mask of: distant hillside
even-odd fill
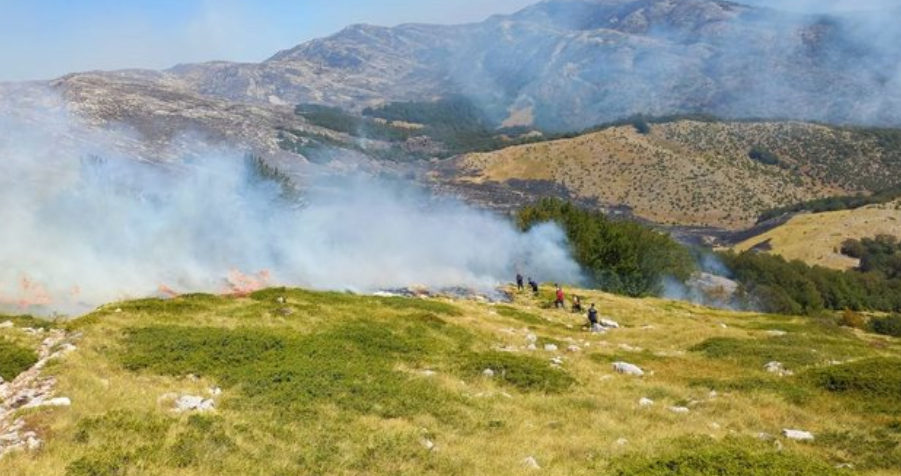
[[[716,0],[548,0],[509,15],[497,15],[478,23],[457,26],[409,24],[391,28],[355,24],[333,35],[289,48],[260,63],[215,62],[179,65],[165,71],[131,71],[80,73],[67,76],[65,82],[77,84],[92,80],[111,101],[150,101],[162,91],[175,96],[194,95],[208,99],[286,109],[300,103],[315,103],[356,111],[390,102],[427,100],[454,95],[471,97],[496,126],[531,126],[550,131],[576,130],[638,114],[656,115],[704,113],[733,118],[776,117],[844,124],[901,126],[901,91],[896,66],[901,60],[901,37],[888,15],[840,18],[820,15],[807,16]],[[124,115],[128,123],[149,119]],[[165,108],[155,119],[165,120]]]
[[[901,90],[897,86],[898,39],[890,23],[879,29],[879,19],[797,15],[717,0],[546,0],[511,15],[500,15],[472,25],[403,25],[392,28],[356,24],[330,37],[314,40],[281,52],[259,64],[212,63],[180,66],[165,73],[198,93],[244,102],[283,103],[319,103],[356,110],[388,101],[421,100],[451,93],[472,96],[499,125],[533,125],[550,130],[574,130],[639,113],[657,115],[704,112],[729,117],[782,117],[843,123],[901,124]]]
[[[887,234],[901,238],[901,201],[889,204],[869,206],[858,209],[814,214],[804,214],[793,217],[788,223],[748,240],[734,247],[738,251],[753,249],[780,255],[790,260],[798,259],[812,265],[818,265],[836,269],[849,269],[858,266],[859,261],[840,253],[841,244],[848,239],[856,239],[871,238],[880,234]]]
[[[901,136],[900,132],[842,128],[795,122],[729,122],[686,120],[674,120],[660,123],[614,126],[573,138],[512,147],[493,152],[462,156],[436,177],[462,188],[527,189],[527,183],[553,184],[576,199],[595,200],[603,205],[628,207],[638,217],[664,224],[740,229],[752,226],[763,211],[816,198],[881,190],[901,183],[901,151],[896,142]]]

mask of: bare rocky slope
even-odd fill
[[[542,2],[511,15],[492,17],[482,23],[458,26],[404,25],[394,28],[358,25],[279,53],[259,64],[212,63],[180,66],[163,73],[163,77],[199,94],[242,102],[280,104],[315,102],[356,109],[386,101],[420,99],[456,92],[478,98],[492,117],[517,123],[532,122],[546,129],[578,129],[637,113],[659,115],[700,111],[730,117],[785,117],[822,121],[885,124],[901,124],[901,90],[893,65],[898,63],[898,49],[870,42],[862,21],[851,22],[829,17],[792,15],[715,0],[553,0]]]
[[[475,97],[494,120],[511,124],[532,123],[546,129],[569,130],[584,128],[637,113],[656,115],[703,112],[729,117],[777,117],[847,123],[901,124],[901,89],[896,68],[901,53],[884,34],[876,44],[870,20],[795,15],[715,0],[547,0],[512,15],[494,16],[481,23],[457,26],[405,25],[390,28],[356,24],[328,38],[314,40],[278,53],[262,63],[217,62],[183,65],[161,72],[135,71],[71,75],[64,82],[107,81],[111,100],[119,93],[139,98],[148,95],[147,88],[241,103],[282,106],[311,101],[356,110],[387,101],[425,99],[456,93]]]
[[[545,130],[575,130],[638,113],[654,115],[703,112],[726,117],[786,117],[843,123],[901,125],[901,89],[895,65],[899,63],[896,49],[863,38],[865,22],[818,16],[803,16],[712,0],[548,0],[511,15],[494,16],[481,23],[455,26],[404,25],[393,28],[359,25],[278,53],[262,63],[219,62],[176,66],[168,70],[75,73],[46,83],[0,84],[0,97],[6,110],[28,115],[36,104],[73,112],[96,128],[124,128],[131,132],[121,151],[147,159],[178,157],[187,141],[198,140],[262,154],[287,166],[309,165],[299,145],[312,139],[344,151],[327,165],[341,172],[359,166],[378,171],[390,166],[367,150],[389,150],[386,146],[319,127],[292,113],[296,103],[333,105],[355,113],[366,107],[393,101],[429,100],[459,93],[472,99],[495,125],[527,125]],[[832,194],[877,190],[898,176],[896,164],[882,155],[878,140],[820,126],[774,123],[743,126],[680,123],[657,127],[648,138],[613,129],[572,141],[559,156],[557,143],[535,145],[486,156],[471,156],[438,167],[436,185],[497,209],[549,193],[628,211],[653,221],[683,225],[740,228],[752,223],[756,213],[766,208]],[[762,145],[785,158],[783,166],[763,166],[747,159],[748,148]],[[525,163],[502,165],[523,154],[531,157]],[[283,148],[286,135],[295,147]]]

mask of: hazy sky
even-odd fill
[[[511,12],[530,4],[532,0],[128,0],[0,0],[0,81],[50,78],[74,71],[136,67],[160,69],[179,63],[223,59],[238,61],[259,61],[308,39],[325,36],[353,23],[368,23],[388,26],[408,22],[455,23],[478,21],[491,14]]]
[[[327,35],[353,23],[392,25],[406,22],[457,23],[478,21],[491,14],[512,12],[538,0],[190,0],[0,0],[0,81],[53,78],[69,72],[97,69],[145,68],[161,69],[180,63],[221,59],[237,61],[259,61],[277,52],[306,40]],[[744,0],[747,2],[803,11],[857,8],[881,8],[897,4],[900,0]]]

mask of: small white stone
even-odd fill
[[[550,352],[554,352],[558,350],[558,347],[554,344],[547,344],[544,346],[544,350]]]
[[[487,368],[483,370],[482,375],[487,378],[492,378],[496,375],[495,374],[494,370]]]
[[[767,334],[774,337],[779,337],[787,335],[787,332],[782,330],[771,330],[767,331]]]
[[[646,407],[653,406],[655,402],[652,400],[644,397],[639,400],[639,406],[644,407]]]
[[[533,334],[534,333],[530,333],[526,335],[526,340],[531,343],[536,343],[538,339],[537,335]]]
[[[644,371],[636,365],[624,362],[614,362],[613,365],[613,369],[617,372],[621,374],[636,376],[644,376]]]
[[[537,346],[533,343],[531,343],[525,348],[530,351],[535,351],[537,350]]]
[[[678,406],[671,406],[673,407],[669,407],[669,410],[674,413],[681,414],[688,414],[690,411],[690,409],[686,407]]]
[[[215,402],[210,399],[204,399],[198,396],[183,395],[175,402],[176,406],[176,411],[180,412],[193,411],[199,411],[203,412],[213,410],[215,407]]]
[[[582,351],[581,350],[581,348],[579,346],[575,345],[571,345],[567,347],[568,352],[573,352],[573,353]]]
[[[209,393],[213,396],[218,396],[222,394],[222,389],[218,387],[210,387],[212,388],[208,389]]]
[[[14,326],[13,322],[9,321],[4,321],[6,322],[0,323],[0,329],[10,328],[14,327]]]
[[[431,377],[437,374],[438,373],[432,370],[424,370],[420,372],[420,374],[426,377]]]
[[[609,319],[601,319],[599,322],[601,326],[608,328],[620,328],[620,327],[619,323]]]
[[[31,436],[33,437],[29,437],[26,441],[26,448],[31,451],[37,450],[41,447],[42,443],[40,440],[35,437]]]
[[[66,407],[71,406],[71,400],[66,397],[59,397],[61,398],[56,398],[45,401],[41,403],[41,406],[60,407]]]
[[[629,440],[625,438],[620,438],[616,440],[616,445],[621,446],[626,446],[629,442]]]
[[[431,451],[436,447],[435,443],[430,440],[431,439],[425,438],[421,440],[421,443],[426,450]]]
[[[806,431],[789,429],[783,429],[783,436],[789,439],[799,441],[814,441],[815,437],[812,433]]]
[[[537,461],[534,457],[530,456],[524,458],[521,463],[522,465],[528,468],[537,470],[541,468]]]

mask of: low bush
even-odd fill
[[[849,463],[859,470],[864,471],[882,469],[888,470],[901,468],[901,436],[890,427],[879,428],[863,428],[852,431],[834,431],[817,435],[817,445],[835,451],[843,463]]]
[[[867,326],[867,318],[860,313],[850,310],[844,310],[839,320],[839,325],[856,329],[865,329]]]
[[[875,318],[870,321],[870,327],[872,331],[878,334],[886,335],[896,337],[901,337],[901,315],[893,315],[891,316],[881,317]]]
[[[778,361],[790,367],[806,366],[822,362],[828,357],[810,348],[798,346],[798,340],[782,337],[759,340],[717,337],[708,339],[690,348],[690,351],[699,352],[709,358],[716,359],[723,359],[736,361],[762,369],[767,362]]]
[[[425,381],[395,370],[396,364],[423,365],[432,359],[458,352],[472,340],[466,332],[431,314],[417,314],[390,324],[383,322],[366,323],[358,321],[338,324],[334,327],[311,335],[298,335],[286,329],[239,328],[234,329],[163,326],[131,329],[124,338],[125,350],[120,359],[127,369],[176,376],[193,374],[210,377],[226,388],[236,388],[247,397],[235,403],[252,407],[264,405],[278,412],[314,412],[323,405],[335,405],[344,412],[392,417],[427,413],[446,418],[453,413],[455,397]]]
[[[832,393],[843,395],[851,398],[855,404],[872,411],[894,414],[901,414],[901,359],[897,358],[879,357],[809,370],[802,376],[804,380],[817,387]]]
[[[756,440],[732,438],[720,441],[704,437],[689,437],[674,441],[665,453],[657,455],[629,455],[614,463],[614,469],[610,474],[618,476],[825,476],[845,474],[828,463],[808,456],[786,451],[777,451],[770,445]]]
[[[505,384],[511,385],[521,391],[526,392],[560,393],[566,391],[575,384],[575,379],[562,369],[555,369],[545,360],[537,358],[502,352],[488,352],[484,353],[474,353],[465,357],[462,367],[464,374],[473,377],[477,377],[487,369],[491,369],[494,373],[496,379]]]
[[[12,381],[21,373],[28,369],[36,363],[38,359],[37,354],[33,351],[0,337],[0,377],[7,381]]]

